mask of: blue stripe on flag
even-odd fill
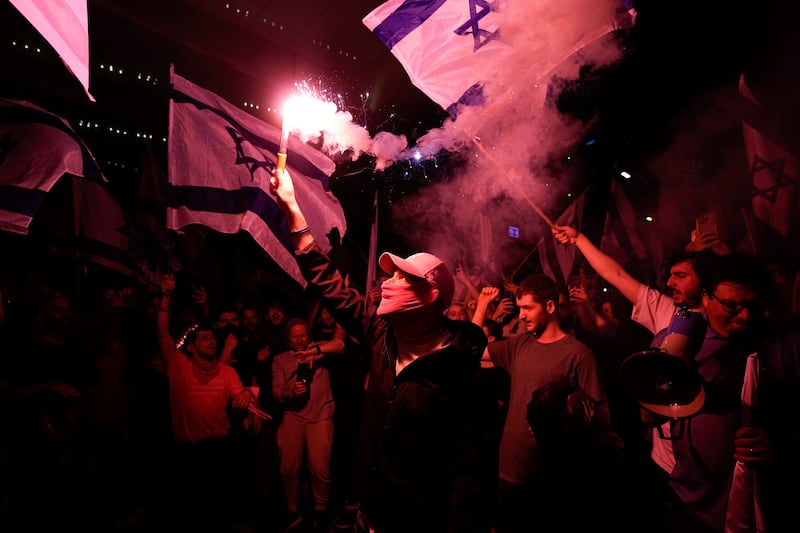
[[[446,110],[450,117],[454,119],[456,118],[461,108],[465,106],[482,106],[485,104],[486,100],[483,90],[483,84],[479,83],[475,83],[460,97],[458,101],[450,105]]]
[[[105,259],[133,272],[135,272],[138,268],[131,256],[127,251],[110,244],[100,241],[83,237],[77,237],[73,235],[65,236],[51,235],[48,236],[48,241],[55,249],[64,253],[77,251],[83,255],[88,259],[96,258],[101,260]]]
[[[432,16],[435,11],[448,0],[406,0],[390,15],[374,28],[373,33],[390,49]]]
[[[178,208],[184,206],[193,211],[198,211],[237,215],[250,211],[259,216],[286,248],[290,250],[290,241],[288,233],[288,226],[284,215],[271,196],[261,189],[253,187],[245,187],[235,190],[229,190],[211,187],[193,186],[179,186],[168,183],[166,206],[172,208]]]
[[[122,249],[107,243],[101,241],[85,238],[78,239],[79,245],[79,249],[88,256],[93,256],[99,258],[104,258],[114,262],[133,271],[137,271],[137,266],[128,251]]]
[[[0,124],[10,125],[14,124],[37,123],[57,129],[63,132],[75,141],[76,145],[80,147],[82,158],[83,176],[87,178],[100,182],[104,181],[102,174],[94,159],[86,146],[69,125],[56,116],[38,109],[21,105],[14,105],[12,106],[0,106]]]
[[[244,127],[231,116],[218,108],[204,103],[180,91],[172,88],[172,100],[176,103],[191,104],[201,110],[207,110],[215,114],[235,128],[237,132],[255,147],[262,149],[267,153],[263,154],[273,166],[276,162],[275,155],[279,148],[278,142],[254,133]],[[292,153],[291,167],[309,178],[319,181],[326,192],[330,192],[329,181],[329,176],[321,169],[302,155],[302,153]]]
[[[48,192],[37,189],[32,189],[8,185],[0,185],[0,209],[11,212],[19,213],[27,216],[32,217],[40,206]]]

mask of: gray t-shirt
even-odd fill
[[[536,389],[564,376],[582,388],[595,400],[606,401],[605,392],[596,360],[591,350],[570,334],[555,342],[547,344],[540,343],[534,334],[525,333],[500,341],[489,343],[488,348],[495,365],[506,369],[511,378],[510,394],[507,415],[500,445],[499,477],[508,482],[523,486],[533,483],[540,468],[541,459],[536,448],[536,442],[530,431],[525,417],[527,405]]]
[[[309,395],[305,398],[296,398],[284,403],[284,415],[293,416],[305,423],[316,423],[334,417],[335,401],[332,393],[328,369],[321,363],[314,362],[313,378],[309,386]],[[294,380],[297,370],[297,360],[293,351],[287,351],[276,356],[273,360],[272,366],[273,378],[272,387],[274,396],[278,399],[279,391],[288,383]]]

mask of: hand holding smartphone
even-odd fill
[[[712,234],[719,233],[719,230],[716,217],[713,212],[701,213],[696,218],[696,235],[699,237],[705,234]]]

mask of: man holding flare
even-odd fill
[[[305,279],[319,292],[322,304],[346,330],[360,336],[372,348],[356,478],[361,530],[380,533],[421,532],[489,532],[497,468],[497,402],[483,391],[480,360],[487,342],[480,328],[468,322],[448,320],[443,314],[453,297],[454,279],[442,260],[429,253],[416,253],[404,259],[388,252],[381,255],[379,265],[391,276],[381,287],[381,302],[373,313],[360,293],[346,286],[345,281],[316,242],[297,203],[292,178],[284,169],[274,170],[270,188],[287,219],[296,258]]]

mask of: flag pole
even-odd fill
[[[512,176],[510,172],[503,170],[500,164],[485,148],[477,136],[473,136],[472,141],[485,156],[501,171],[508,181],[518,189],[518,191],[534,210],[552,230],[555,226],[554,223],[528,195],[515,178],[517,176]]]
[[[375,285],[376,277],[375,273],[377,262],[378,219],[378,188],[376,187],[374,195],[373,206],[373,217],[370,236],[370,243],[368,257],[366,288],[365,294],[368,295]]]
[[[83,200],[81,185],[77,177],[70,177],[71,181],[72,199],[72,206],[74,245],[75,245],[73,261],[74,261],[75,285],[75,309],[79,316],[82,316],[83,308],[82,285],[83,255],[81,247],[83,246],[82,238],[82,228],[81,219]]]
[[[539,247],[538,243],[525,257],[514,270],[511,274],[511,276],[512,282],[515,277],[517,273],[523,265],[525,265],[535,251],[537,251]]]
[[[756,235],[753,226],[753,221],[750,214],[745,207],[741,207],[740,212],[744,221],[748,242],[752,250],[753,254],[757,254],[759,250],[758,243],[756,239]]]

